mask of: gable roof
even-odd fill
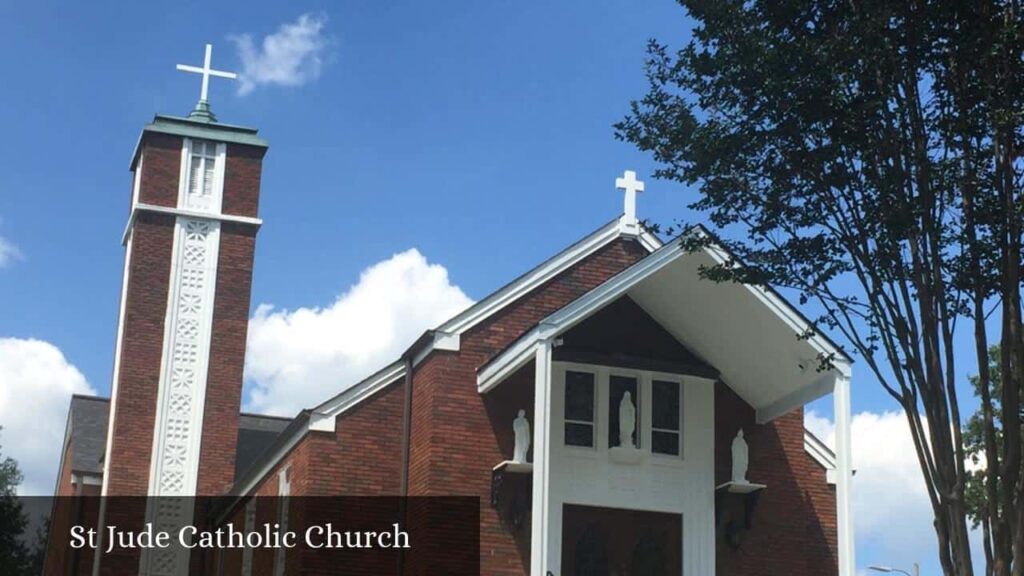
[[[251,468],[238,478],[230,493],[240,496],[245,494],[311,430],[334,432],[336,417],[405,376],[409,365],[415,366],[435,350],[459,351],[460,336],[526,294],[574,266],[613,241],[625,236],[635,239],[651,254],[633,266],[639,266],[658,253],[666,254],[674,247],[678,249],[677,243],[664,244],[656,235],[641,225],[632,225],[621,216],[610,221],[514,280],[503,286],[434,329],[426,331],[395,361],[311,409],[302,411]],[[800,312],[774,291],[758,287],[741,286],[758,297],[776,314],[805,331],[810,323]],[[842,362],[849,362],[849,357],[823,334],[815,333],[811,340],[836,353]],[[510,348],[526,340],[530,336],[528,332],[510,344]],[[481,369],[492,366],[501,354],[497,354]],[[699,226],[693,231],[707,235],[707,230]]]
[[[843,351],[819,332],[811,330],[810,322],[778,295],[761,287],[734,283],[715,283],[702,278],[699,271],[703,267],[726,263],[734,259],[722,247],[713,244],[701,251],[689,252],[682,249],[681,241],[677,240],[665,245],[541,321],[536,327],[496,356],[478,372],[478,388],[481,393],[487,392],[532,359],[537,342],[552,340],[621,297],[628,295],[687,347],[721,372],[724,381],[758,412],[758,421],[766,422],[831,391],[836,376],[849,373],[851,360]],[[815,369],[819,353],[833,356],[833,368],[820,375]],[[690,233],[707,234],[701,227]]]
[[[234,477],[239,478],[274,441],[291,422],[291,418],[241,413],[240,418],[236,446]]]
[[[68,421],[68,432],[70,436],[70,448],[72,452],[71,468],[73,473],[102,474],[102,458],[104,454],[107,424],[109,415],[109,400],[105,398],[80,395],[74,395],[71,400]]]

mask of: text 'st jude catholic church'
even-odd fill
[[[338,394],[290,419],[240,413],[255,242],[265,214],[258,213],[262,160],[269,145],[254,130],[217,121],[206,98],[209,76],[234,76],[211,69],[209,45],[203,67],[178,66],[202,74],[202,99],[186,118],[159,115],[144,127],[131,160],[131,206],[123,239],[125,258],[110,399],[75,396],[71,402],[57,488],[57,495],[152,496],[228,496],[237,503],[237,526],[252,527],[259,497],[342,496],[471,496],[479,498],[479,571],[489,575],[807,575],[854,576],[850,488],[850,359],[777,293],[754,286],[714,283],[701,278],[698,269],[731,258],[717,247],[690,253],[648,231],[637,218],[636,195],[645,188],[629,170],[614,183],[625,192],[624,211],[507,284],[416,340],[393,362],[359,382],[337,381]],[[46,574],[187,574],[199,564],[187,549],[143,550],[129,557],[109,557],[50,537]],[[240,575],[345,574],[344,566],[325,572],[314,550],[206,550],[203,572]],[[100,525],[149,523],[166,529],[199,521],[185,499],[153,497],[138,518],[102,499],[91,513]],[[835,399],[836,453],[803,428],[803,405],[831,393]],[[412,560],[394,564],[395,573],[431,573]],[[288,524],[288,506],[279,506],[266,521]],[[53,517],[51,531],[66,530],[75,518]],[[819,369],[822,355],[833,358],[828,370]]]

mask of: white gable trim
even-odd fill
[[[665,246],[566,306],[550,315],[539,323],[534,329],[520,338],[496,357],[478,373],[477,382],[479,392],[484,393],[492,389],[506,377],[529,361],[529,355],[538,341],[552,339],[586,317],[624,294],[634,285],[661,267],[683,256],[685,252],[679,248],[678,243],[674,242]]]
[[[495,292],[443,324],[435,331],[458,336],[472,328],[509,304],[560,274],[614,240],[623,236],[635,238],[648,252],[653,252],[664,246],[658,237],[646,229],[641,227],[640,234],[624,234],[620,218],[610,222],[588,236],[569,247],[516,280]]]
[[[469,330],[514,301],[553,278],[620,236],[619,220],[615,219],[596,231],[487,297],[441,325],[436,331],[451,334],[461,334]]]
[[[336,417],[362,402],[406,375],[405,362],[399,360],[352,386],[341,393],[314,408],[310,417],[310,430],[334,432]]]
[[[826,446],[824,442],[808,431],[805,430],[804,437],[804,449],[814,460],[826,470],[826,477],[828,484],[835,485],[837,480],[836,473],[836,461],[834,452]]]
[[[574,301],[543,319],[536,327],[494,358],[477,375],[478,392],[485,393],[493,388],[528,361],[528,353],[538,341],[554,339],[586,318],[624,295],[632,288],[664,267],[690,254],[681,248],[681,241],[672,241]],[[834,368],[828,371],[811,386],[797,391],[771,405],[758,409],[757,422],[764,423],[830,391],[837,377],[848,377],[850,370],[848,357],[816,331],[810,340],[815,350],[827,354],[835,354]],[[808,323],[780,297],[765,289],[744,285],[756,298],[798,334],[809,329]],[[726,262],[726,252],[715,244],[704,249],[718,263]],[[697,233],[704,234],[699,228]]]
[[[635,228],[625,227],[623,216],[610,222],[507,285],[503,287],[449,320],[434,330],[434,339],[417,351],[413,358],[413,366],[419,365],[434,350],[458,351],[460,347],[460,335],[471,329],[491,316],[543,284],[561,274],[584,259],[618,238],[633,238],[650,253],[659,249],[664,245],[657,236],[641,225],[638,234]]]
[[[398,361],[359,382],[310,411],[306,422],[289,433],[289,437],[276,448],[273,454],[260,468],[251,472],[246,472],[243,478],[238,480],[232,493],[239,497],[243,497],[253,491],[261,483],[310,431],[335,433],[337,416],[349,410],[406,375],[404,361]]]

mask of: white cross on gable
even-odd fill
[[[636,193],[644,191],[644,182],[637,180],[635,171],[630,170],[626,170],[622,177],[616,178],[615,184],[617,189],[625,190],[624,207],[624,215],[622,221],[625,228],[635,231],[637,226],[636,207]]]
[[[205,51],[204,67],[199,67],[179,64],[176,66],[177,70],[202,74],[201,96],[199,101],[204,102],[208,102],[208,86],[210,76],[214,76],[232,79],[237,78],[237,74],[230,72],[215,70],[211,68],[212,48],[212,44],[206,44]]]

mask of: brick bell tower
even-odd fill
[[[130,213],[123,240],[126,248],[102,492],[110,496],[183,496],[224,494],[233,482],[255,241],[260,224],[258,209],[262,160],[268,146],[255,129],[218,123],[206,101],[209,76],[235,77],[210,68],[211,47],[207,45],[204,67],[177,66],[203,75],[201,101],[187,118],[158,115],[144,127],[130,165],[133,177]],[[186,567],[166,557],[150,569],[144,554],[142,573],[179,573]],[[159,510],[166,498],[148,506],[145,521],[163,522],[168,514]],[[172,511],[178,522],[189,523],[192,512]],[[104,524],[113,524],[117,511],[104,511]]]

